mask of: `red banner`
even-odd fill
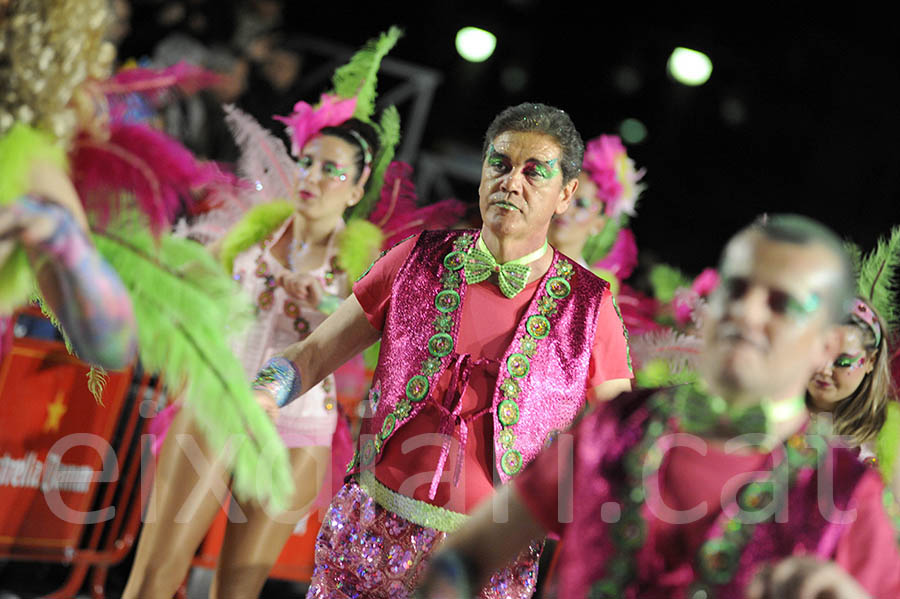
[[[99,483],[118,480],[118,459],[110,443],[132,375],[130,370],[109,373],[101,404],[90,393],[87,383],[88,366],[67,353],[61,343],[24,338],[17,339],[0,367],[0,518],[0,546],[7,550],[22,548],[51,550],[77,547],[83,526],[113,519],[115,507],[91,508]]]

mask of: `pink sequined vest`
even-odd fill
[[[626,394],[614,400],[602,411],[592,413],[581,422],[577,431],[573,487],[578,492],[572,522],[566,526],[564,549],[559,561],[559,582],[565,590],[560,597],[608,596],[594,588],[618,566],[616,559],[622,557],[622,550],[603,514],[608,505],[626,505],[628,499],[615,491],[623,487],[629,452],[644,441],[644,431],[651,416],[650,403],[656,390],[642,390]],[[819,483],[825,485],[823,494],[828,496],[837,510],[848,510],[853,492],[866,469],[848,449],[830,447],[821,469],[802,467],[787,494],[786,510],[787,522],[768,521],[757,525],[740,553],[738,562],[721,583],[712,587],[709,596],[718,599],[743,599],[745,589],[761,564],[796,554],[808,554],[824,559],[832,559],[845,524],[837,521],[831,522],[823,517],[819,502]],[[628,585],[616,589],[613,596],[628,599],[656,596],[681,596],[680,592],[697,584],[697,569],[700,565],[697,559],[675,572],[657,572],[659,560],[652,547],[642,547],[629,565],[631,576]],[[722,537],[722,522],[719,518],[705,533],[706,540]],[[713,556],[712,566],[729,564],[728,556]],[[830,477],[832,481],[819,481],[819,471]]]
[[[558,432],[567,429],[584,404],[589,361],[601,299],[609,284],[555,251],[553,261],[519,323],[513,341],[502,358],[492,401],[495,465],[503,483],[517,473],[542,450],[546,442]],[[357,453],[347,469],[349,473],[377,464],[385,444],[397,430],[416,416],[444,371],[466,357],[454,352],[459,326],[459,318],[467,287],[463,269],[467,254],[479,235],[476,231],[425,231],[396,276],[385,321],[379,362],[373,378],[378,392],[370,394],[374,407],[374,417],[365,419]]]

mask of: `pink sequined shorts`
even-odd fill
[[[307,599],[343,599],[347,598],[400,599],[410,596],[429,556],[446,534],[411,522],[383,508],[355,482],[351,481],[345,485],[335,497],[324,520],[316,541],[315,567]],[[492,577],[489,587],[482,590],[479,596],[486,599],[527,599],[533,595],[542,543],[533,543],[514,563]]]

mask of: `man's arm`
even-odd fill
[[[308,338],[285,349],[281,355],[293,362],[301,376],[301,385],[300,393],[304,393],[326,377],[352,357],[361,352],[379,339],[382,333],[370,325],[365,313],[355,295],[351,294],[332,315],[316,328]]]
[[[618,379],[611,379],[604,382],[591,388],[588,395],[588,403],[593,404],[609,401],[622,393],[628,392],[632,390],[631,379],[623,378]]]
[[[506,484],[498,490],[494,497],[481,503],[472,514],[464,527],[446,538],[429,563],[416,596],[431,599],[459,597],[468,589],[467,597],[476,595],[478,590],[488,584],[493,573],[505,567],[532,541],[544,537],[547,533],[533,516],[519,495],[514,485]],[[508,506],[507,518],[502,522],[496,521],[494,514],[494,502]]]

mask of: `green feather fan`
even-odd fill
[[[862,259],[859,269],[858,286],[858,291],[862,297],[872,302],[874,307],[885,321],[889,329],[894,330],[898,324],[898,308],[896,304],[895,287],[897,283],[897,271],[900,266],[900,225],[894,227],[886,240],[882,238],[878,240],[876,248]]]
[[[372,174],[368,185],[368,189],[361,201],[350,209],[350,218],[366,218],[371,212],[379,200],[386,171],[394,157],[396,147],[400,138],[400,120],[399,113],[395,106],[390,106],[383,111],[378,129],[381,149],[375,159],[372,169]]]
[[[900,444],[900,405],[895,401],[890,401],[887,406],[885,422],[878,434],[876,441],[876,452],[878,468],[886,482],[893,479],[895,465]]]
[[[252,207],[242,218],[226,235],[223,239],[220,252],[220,260],[227,273],[232,273],[235,258],[241,253],[259,243],[278,228],[293,212],[293,207],[289,201],[275,201]]]
[[[351,219],[341,234],[338,244],[339,249],[338,262],[340,268],[346,272],[349,281],[356,281],[366,270],[373,261],[378,257],[384,238],[382,231],[378,226],[366,220],[360,219]]]
[[[382,59],[394,46],[402,35],[402,30],[393,25],[387,32],[381,34],[377,39],[369,40],[364,47],[355,53],[347,64],[337,69],[333,76],[332,81],[335,94],[344,99],[356,96],[357,100],[355,111],[353,116],[361,120],[369,121],[374,113],[377,81],[377,74]]]
[[[179,390],[186,406],[193,411],[210,444],[216,452],[224,451],[227,443],[233,450],[234,491],[240,496],[267,500],[277,508],[284,507],[294,488],[287,453],[271,421],[255,400],[242,366],[230,349],[226,336],[239,331],[240,325],[250,322],[251,308],[249,302],[241,298],[234,283],[202,246],[193,242],[168,236],[155,240],[144,227],[124,222],[112,228],[117,234],[99,233],[94,235],[94,242],[103,256],[119,273],[130,294],[138,326],[140,358],[145,370],[164,374],[169,389]]]

